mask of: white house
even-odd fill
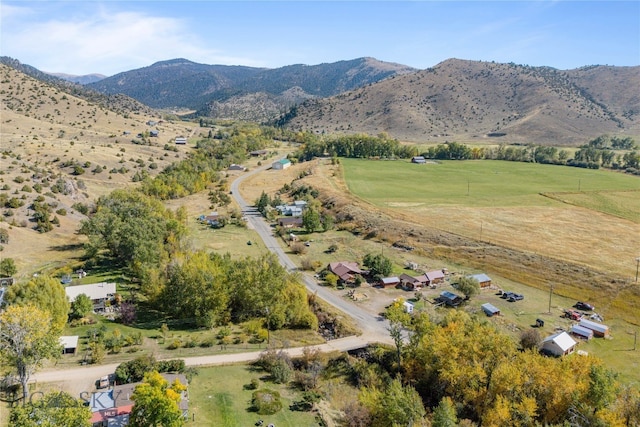
[[[544,339],[542,343],[541,351],[544,353],[556,356],[563,356],[572,353],[575,349],[577,342],[565,331],[552,335]]]
[[[282,170],[287,168],[291,166],[291,161],[287,159],[281,159],[272,163],[272,169],[275,170]]]
[[[94,305],[94,310],[103,309],[105,302],[112,299],[116,293],[116,282],[102,282],[93,284],[72,286],[65,287],[65,292],[70,302],[74,302],[77,297],[81,294],[85,294],[90,298]]]

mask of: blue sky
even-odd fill
[[[623,66],[640,65],[640,2],[636,1],[334,1],[143,1],[0,1],[0,54],[12,57],[45,71],[78,74],[98,73],[109,75],[150,65],[157,61],[182,57],[200,63],[274,68],[294,64],[312,65],[369,56],[384,61],[399,63],[422,69],[433,66],[449,58],[504,62],[569,69],[587,65],[602,64]]]

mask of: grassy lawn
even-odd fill
[[[267,347],[267,342],[251,342],[250,338],[240,325],[228,325],[231,330],[232,343],[222,347],[216,337],[220,328],[210,329],[197,328],[188,322],[166,320],[169,330],[165,341],[159,329],[163,320],[147,313],[149,322],[128,326],[109,320],[99,315],[91,315],[96,324],[73,327],[67,325],[62,335],[76,335],[80,337],[78,350],[76,355],[66,355],[57,361],[56,366],[63,369],[78,366],[88,353],[89,330],[103,328],[105,337],[111,337],[116,329],[120,335],[124,337],[141,333],[143,338],[142,345],[137,345],[122,347],[121,351],[116,353],[107,352],[102,363],[120,363],[141,355],[151,354],[157,359],[178,358],[216,354],[235,353],[251,351],[259,351]],[[308,330],[279,330],[270,332],[270,339],[271,345],[277,348],[287,346],[303,346],[324,343],[322,337],[314,331]],[[171,350],[167,347],[174,342],[180,343],[180,347]]]
[[[446,161],[435,164],[417,165],[401,161],[371,161],[355,159],[341,159],[348,187],[354,194],[379,206],[391,206],[395,203],[408,204],[451,205],[475,207],[544,206],[554,204],[539,193],[640,190],[640,181],[637,177],[609,171],[504,161]],[[634,197],[629,193],[629,200]]]
[[[288,406],[294,401],[300,398],[300,392],[286,385],[276,384],[264,380],[266,374],[246,365],[232,365],[223,367],[201,368],[193,379],[189,388],[190,404],[190,411],[196,419],[188,424],[194,426],[241,427],[252,426],[260,419],[264,420],[264,427],[271,423],[279,427],[308,427],[320,425],[312,413],[291,411]],[[283,409],[273,415],[260,415],[250,410],[250,406],[252,391],[244,388],[253,378],[260,379],[260,388],[267,388],[280,392],[283,403]]]

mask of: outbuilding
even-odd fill
[[[426,162],[426,160],[424,156],[414,156],[413,158],[412,156],[411,162],[417,164],[425,164]]]
[[[447,291],[443,291],[440,295],[436,300],[437,302],[442,303],[448,306],[452,307],[456,307],[462,303],[463,302],[463,298],[451,292]]]
[[[566,332],[564,331],[545,338],[542,343],[541,352],[545,354],[556,356],[560,357],[572,353],[575,349],[577,342]]]
[[[184,145],[187,143],[187,138],[185,137],[176,137],[175,140],[175,144]]]
[[[272,163],[272,169],[275,170],[282,170],[287,168],[291,166],[291,161],[287,159],[281,159]]]
[[[383,287],[395,287],[401,283],[399,278],[396,276],[392,276],[394,277],[385,277],[380,279],[380,285]]]
[[[76,354],[77,349],[78,345],[79,336],[60,336],[59,340],[62,347],[62,354]]]
[[[500,315],[500,309],[499,309],[490,303],[486,303],[481,306],[486,315],[490,317],[497,315]]]
[[[485,288],[491,286],[492,282],[492,279],[487,275],[483,273],[479,274],[478,274],[467,276],[468,277],[477,280],[481,288]]]
[[[592,330],[595,337],[609,337],[609,326],[595,322],[585,319],[580,319],[579,326]]]
[[[404,300],[403,305],[404,311],[409,314],[413,312],[414,308],[414,306],[412,303],[405,301]]]
[[[589,340],[589,339],[593,338],[594,334],[593,330],[587,328],[579,325],[573,325],[570,331],[571,334],[580,338],[583,339]]]

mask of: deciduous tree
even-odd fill
[[[88,314],[93,310],[93,304],[90,298],[85,294],[79,294],[76,298],[71,304],[70,317],[73,319],[78,319],[82,318]]]
[[[3,258],[0,262],[0,276],[5,277],[13,276],[17,271],[17,266],[16,268],[15,261],[11,258]]]
[[[480,291],[480,287],[479,282],[475,279],[471,277],[461,277],[458,281],[456,285],[457,289],[464,294],[467,299],[471,298],[472,296],[477,295]]]
[[[67,321],[70,307],[69,302],[64,289],[59,280],[53,277],[43,275],[39,275],[26,282],[15,284],[8,288],[5,297],[5,301],[9,304],[14,304],[23,305],[32,304],[40,309],[49,313],[51,321],[52,330],[56,333],[60,333]]]
[[[177,380],[170,385],[156,370],[145,374],[142,384],[135,387],[131,400],[135,401],[130,417],[129,425],[133,427],[152,427],[156,426],[171,427],[180,427],[184,425],[185,420],[179,407],[179,403],[181,399],[181,393],[187,388]]]
[[[0,316],[0,353],[7,364],[14,369],[22,386],[24,404],[30,393],[27,384],[30,377],[45,359],[58,357],[61,353],[58,331],[53,328],[50,314],[46,311],[42,310],[31,304],[25,305],[11,304]]]
[[[90,427],[91,412],[89,407],[84,405],[83,401],[74,398],[70,395],[64,392],[52,392],[35,401],[22,406],[17,406],[11,409],[9,421],[10,425],[14,427]]]
[[[384,277],[390,275],[393,269],[393,265],[390,259],[382,254],[377,254],[369,253],[363,258],[363,263],[366,267],[370,269],[371,274],[376,277]]]

